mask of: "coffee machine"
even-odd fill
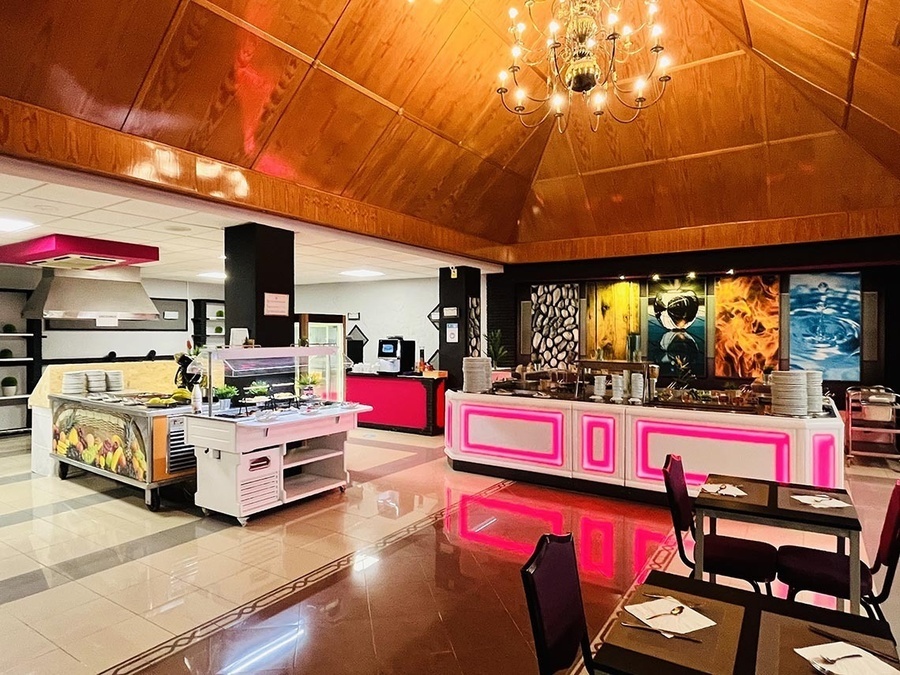
[[[399,336],[385,338],[378,341],[378,372],[383,373],[392,373],[396,374],[414,371],[416,351],[414,340],[406,340]]]

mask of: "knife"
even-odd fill
[[[888,661],[895,663],[900,663],[900,659],[892,655],[867,646],[850,640],[842,636],[821,629],[815,626],[809,625],[809,630],[814,633],[832,640],[841,641],[858,648],[862,649]]]
[[[620,622],[621,626],[640,629],[666,636],[670,635],[674,638],[681,639],[697,643],[702,643],[702,640],[684,635],[672,633],[644,625]]]

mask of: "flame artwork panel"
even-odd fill
[[[648,359],[659,365],[661,376],[676,376],[683,368],[696,377],[706,377],[706,282],[705,278],[666,278],[648,283]]]
[[[861,282],[859,273],[823,273],[819,274],[798,274],[790,276],[790,369],[822,370],[824,380],[858,381],[860,376],[861,314]]]
[[[755,378],[760,376],[765,368],[778,369],[780,309],[780,281],[778,275],[753,275],[749,276],[725,277],[717,280],[715,287],[715,345],[714,352],[715,376],[726,378]]]
[[[623,360],[627,358],[627,344],[628,334],[640,334],[640,287],[638,283],[628,281],[602,282],[587,283],[586,290],[585,345],[587,355],[593,358]]]

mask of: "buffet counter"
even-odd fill
[[[446,378],[384,374],[360,373],[348,372],[346,376],[346,399],[372,407],[372,411],[360,415],[358,426],[427,435],[439,435],[444,428],[445,391]]]
[[[662,468],[667,453],[682,455],[687,481],[694,494],[710,472],[827,487],[844,487],[844,424],[836,413],[820,418],[790,418],[751,413],[698,409],[623,405],[566,400],[447,392],[445,451],[453,468],[589,491],[617,493],[630,489],[664,492]]]

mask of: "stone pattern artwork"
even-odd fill
[[[780,281],[778,275],[749,275],[719,278],[715,284],[715,376],[723,378],[755,378],[760,376],[766,368],[778,369],[780,336]]]
[[[481,301],[480,297],[469,297],[468,300],[466,324],[466,334],[467,344],[466,355],[470,357],[474,356],[476,357],[481,355]]]
[[[532,315],[532,360],[541,368],[553,368],[562,367],[578,358],[579,350],[579,288],[577,284],[542,284],[531,287]]]

